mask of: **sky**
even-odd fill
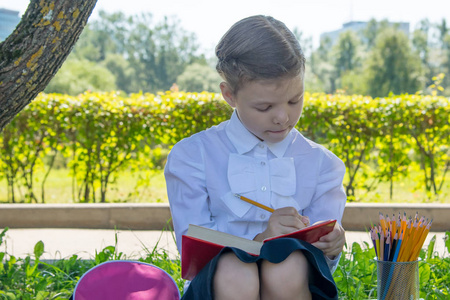
[[[103,10],[111,13],[120,11],[128,15],[136,15],[142,12],[151,13],[157,21],[166,15],[180,19],[180,24],[186,31],[194,33],[204,52],[211,51],[211,55],[216,44],[232,24],[245,17],[258,14],[270,15],[282,21],[292,30],[296,28],[304,33],[304,37],[312,37],[314,49],[318,46],[321,33],[332,31],[342,28],[342,24],[351,21],[368,21],[373,18],[379,21],[386,19],[392,22],[409,22],[411,31],[415,28],[419,21],[426,18],[435,23],[440,22],[445,18],[450,25],[450,2],[446,0],[299,0],[229,0],[225,1],[207,0],[162,0],[158,1],[144,0],[99,0],[90,19],[98,18],[98,11]],[[19,11],[21,16],[28,6],[29,0],[0,0],[0,7]]]

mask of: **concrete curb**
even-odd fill
[[[21,228],[78,228],[101,229],[113,229],[116,227],[121,229],[150,230],[160,230],[164,228],[171,218],[170,210],[168,204],[132,204],[120,203],[118,204],[4,204],[0,205],[0,227]]]
[[[116,204],[0,204],[0,228],[78,228],[101,229],[115,229],[113,228],[140,230],[161,230],[169,225],[171,216],[169,205],[165,203],[158,204],[152,203],[139,204],[120,203]],[[432,230],[437,232],[450,231],[450,204],[383,204],[347,203],[342,222],[345,229],[351,231],[364,231],[372,225],[379,223],[379,212],[390,215],[406,212],[407,216],[413,216],[418,212],[420,216],[425,216],[433,220]]]

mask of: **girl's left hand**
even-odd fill
[[[314,246],[320,249],[326,255],[331,259],[333,259],[342,252],[345,242],[346,242],[345,237],[345,231],[340,224],[336,223],[334,229],[328,234],[323,236],[316,242],[312,244]]]

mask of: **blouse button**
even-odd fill
[[[266,163],[263,161],[262,160],[260,164],[262,165],[260,166],[265,166]]]
[[[265,217],[265,214],[261,214],[260,217],[261,219],[265,219],[266,215]]]
[[[267,187],[266,189],[266,186],[262,186],[261,189],[262,191],[266,191]]]
[[[261,148],[264,148],[264,144],[259,144],[260,149]]]

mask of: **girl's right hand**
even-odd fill
[[[268,222],[266,230],[256,236],[255,236],[254,240],[261,241],[268,238],[285,234],[290,233],[303,228],[309,225],[309,221],[308,217],[300,215],[294,207],[283,207],[285,208],[276,209],[272,214]]]

